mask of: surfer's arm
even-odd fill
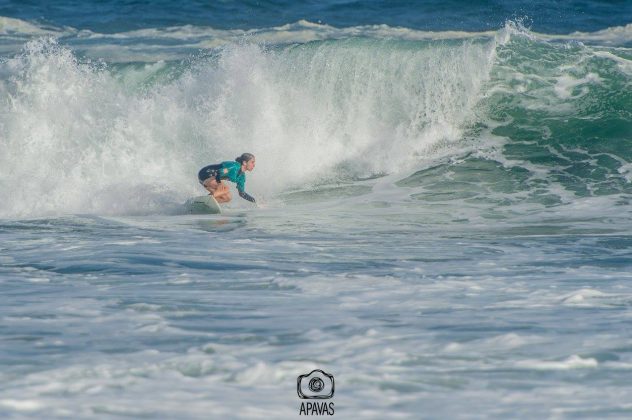
[[[242,190],[238,190],[239,196],[248,201],[253,202],[251,203],[256,203],[255,199],[244,191]]]
[[[255,199],[251,196],[245,192],[245,177],[242,173],[236,181],[237,186],[237,190],[239,194],[239,196],[248,201],[255,203]]]

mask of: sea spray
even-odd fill
[[[13,198],[2,203],[2,214],[23,215],[64,212],[93,212],[115,214],[166,211],[197,190],[194,176],[198,168],[207,163],[228,159],[246,150],[259,156],[259,165],[248,184],[270,195],[290,186],[333,176],[331,171],[348,163],[357,176],[395,172],[412,165],[419,156],[428,155],[437,143],[457,141],[470,119],[481,87],[491,69],[494,44],[490,41],[402,42],[350,39],[270,49],[251,44],[227,47],[216,53],[171,66],[189,66],[176,77],[137,87],[122,67],[114,69],[79,58],[50,38],[29,42],[22,53],[2,64],[6,97],[2,133],[6,146],[2,152],[3,193]],[[147,65],[148,78],[158,70]]]
[[[139,185],[146,185],[150,191],[158,186],[166,189],[177,184],[182,171],[177,169],[185,155],[178,156],[178,150],[169,139],[182,131],[178,125],[184,117],[177,117],[176,113],[186,114],[185,109],[170,105],[159,92],[150,97],[146,95],[130,95],[105,67],[87,62],[80,62],[68,49],[61,47],[50,38],[29,42],[21,55],[2,63],[3,71],[9,75],[3,81],[2,89],[7,98],[3,108],[2,135],[4,146],[0,158],[3,183],[2,195],[12,198],[2,202],[3,212],[18,214],[58,212],[109,211],[113,206],[125,208],[124,204],[134,193],[104,197],[114,187],[127,186],[136,193]],[[110,202],[106,208],[100,208],[94,203]],[[160,108],[160,114],[152,114],[154,106]]]

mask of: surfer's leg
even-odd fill
[[[213,194],[213,196],[218,202],[219,203],[225,203],[231,201],[232,197],[231,196],[230,190],[227,185],[223,184],[224,183],[219,183],[216,189]]]
[[[214,195],[214,194],[217,189],[219,184],[217,182],[215,178],[208,178],[202,184],[207,191],[209,191],[210,195]]]

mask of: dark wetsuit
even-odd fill
[[[206,180],[210,178],[215,178],[218,183],[222,180],[227,179],[237,184],[237,189],[239,193],[240,197],[252,202],[256,202],[254,198],[245,192],[245,174],[241,170],[241,163],[234,161],[227,161],[220,164],[209,165],[201,169],[198,174],[199,182],[203,185]]]

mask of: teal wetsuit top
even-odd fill
[[[219,173],[219,179],[227,179],[235,183],[236,183],[237,189],[240,193],[245,191],[245,182],[246,180],[245,173],[241,172],[241,163],[234,161],[226,161],[221,163],[221,167]]]
[[[246,174],[241,171],[241,165],[239,162],[228,160],[228,161],[213,165],[209,165],[202,168],[198,174],[198,179],[203,186],[205,181],[210,178],[214,178],[220,183],[224,178],[237,184],[237,191],[239,191],[239,196],[244,199],[254,203],[255,199],[245,191],[246,187]]]
[[[219,172],[219,179],[227,179],[235,183],[239,194],[242,198],[246,200],[254,203],[255,199],[251,196],[245,192],[245,184],[246,178],[245,173],[241,171],[241,163],[234,161],[226,161],[221,163],[221,168]]]
[[[245,199],[254,203],[255,199],[245,192],[245,179],[246,181],[245,173],[241,172],[241,163],[234,161],[226,161],[219,164],[209,165],[201,169],[198,174],[199,182],[203,185],[205,180],[209,178],[215,178],[219,183],[223,179],[227,179],[233,182],[235,182],[240,196]]]

